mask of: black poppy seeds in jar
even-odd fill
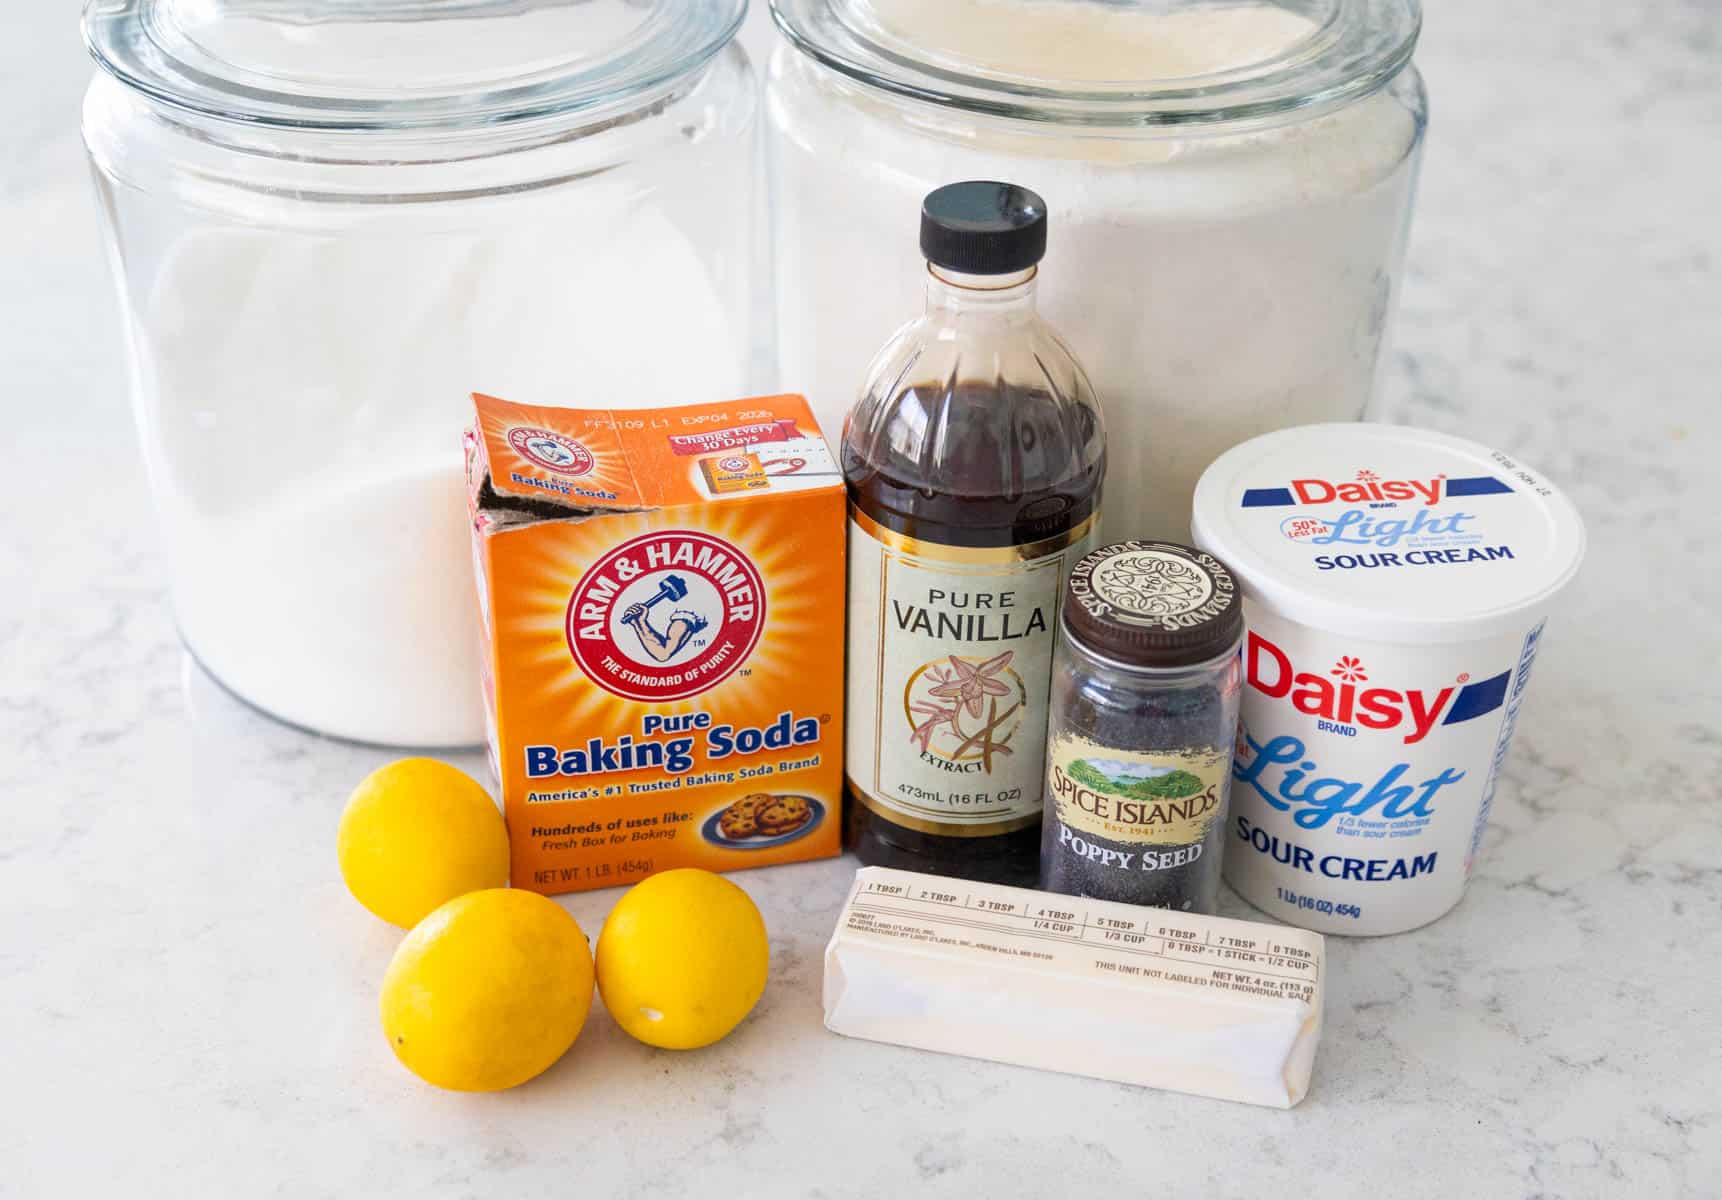
[[[1172,543],[1127,540],[1084,556],[1069,577],[1052,673],[1046,799],[1041,856],[1041,887],[1047,891],[1203,913],[1214,913],[1238,711],[1243,613],[1236,583],[1224,564],[1207,552]]]

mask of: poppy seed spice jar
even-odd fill
[[[1128,541],[1095,551],[1078,562],[1069,577],[1052,674],[1046,796],[1041,855],[1041,888],[1054,892],[1203,913],[1215,912],[1240,686],[1239,649],[1244,628],[1240,598],[1232,575],[1217,557],[1174,543]]]

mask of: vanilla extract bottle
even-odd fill
[[[864,863],[1032,887],[1038,870],[1051,661],[1066,570],[1093,546],[1105,463],[1103,421],[1088,378],[1068,348],[1035,310],[1036,275],[1048,241],[1045,204],[1034,192],[1005,182],[953,183],[926,196],[921,217],[921,248],[928,263],[925,313],[896,333],[874,360],[863,393],[845,422],[842,456],[850,503],[846,739],[846,840]]]

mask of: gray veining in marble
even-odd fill
[[[738,877],[762,904],[774,936],[773,979],[756,1016],[712,1050],[679,1056],[633,1044],[598,1010],[573,1053],[543,1078],[506,1095],[461,1097],[424,1087],[395,1064],[376,1028],[375,987],[397,936],[353,905],[332,860],[334,823],[347,789],[387,755],[291,732],[247,711],[189,666],[175,641],[126,406],[122,357],[75,126],[85,69],[69,1],[18,0],[0,44],[0,377],[6,386],[0,570],[0,1195],[788,1196],[1150,1194],[1227,1197],[1722,1197],[1722,562],[1715,490],[1722,482],[1722,9],[1712,0],[1628,3],[1432,0],[1421,61],[1433,98],[1433,123],[1383,415],[1465,433],[1520,454],[1569,487],[1592,531],[1591,561],[1543,653],[1475,881],[1457,912],[1420,932],[1380,941],[1333,941],[1329,1025],[1310,1100],[1284,1114],[842,1040],[820,1028],[820,953],[852,863],[810,864]],[[566,901],[592,932],[613,896],[601,892]],[[748,34],[757,47],[770,35],[757,11]]]

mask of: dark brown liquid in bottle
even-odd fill
[[[1105,466],[1103,452],[1090,459],[1096,436],[1094,415],[1040,390],[990,382],[961,382],[906,389],[938,396],[942,444],[955,449],[942,457],[936,471],[888,452],[892,439],[879,439],[885,450],[875,455],[845,439],[843,465],[851,505],[883,528],[926,542],[965,547],[1011,547],[1056,537],[1087,521],[1097,508]],[[965,837],[927,833],[891,822],[850,794],[846,803],[845,842],[863,863],[1032,888],[1038,879],[1040,824],[1001,835]],[[1043,696],[1036,711],[1046,712]]]

